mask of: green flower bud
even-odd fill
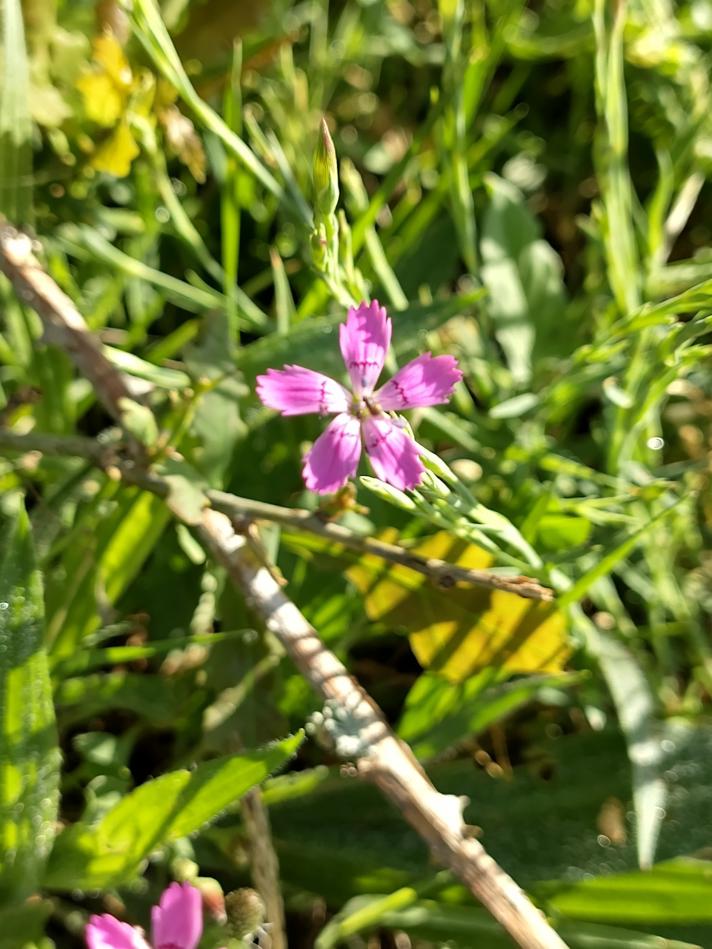
[[[430,470],[426,470],[423,475],[420,485],[421,489],[425,489],[434,492],[440,498],[445,499],[449,497],[451,492],[448,486]]]
[[[419,455],[425,467],[447,483],[454,486],[458,480],[457,476],[449,467],[438,455],[419,445]]]
[[[231,936],[239,939],[248,938],[261,928],[265,920],[266,912],[263,900],[255,890],[250,888],[241,888],[227,894],[225,898],[225,907],[227,918],[226,929]]]
[[[328,250],[328,241],[325,226],[322,224],[312,230],[310,237],[310,243],[312,260],[317,269],[321,269],[325,266]]]
[[[172,861],[171,866],[172,874],[177,882],[188,882],[192,883],[197,877],[199,873],[199,867],[197,863],[185,856],[180,856]]]
[[[314,200],[316,210],[319,216],[332,215],[335,211],[339,196],[337,161],[334,145],[326,121],[322,118],[319,138],[313,164]]]
[[[413,511],[416,507],[412,499],[402,491],[378,479],[366,476],[363,476],[359,479],[361,484],[374,494],[384,500],[406,511]]]

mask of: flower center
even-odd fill
[[[372,398],[368,396],[362,396],[360,397],[355,397],[350,410],[352,415],[358,419],[363,420],[369,416],[379,416],[383,415],[383,411],[380,405]]]

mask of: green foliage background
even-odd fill
[[[229,3],[225,0],[0,0],[0,213],[40,237],[42,260],[160,421],[156,431],[136,404],[123,421],[168,473],[173,449],[187,457],[197,482],[271,504],[314,509],[319,501],[301,485],[300,456],[323,425],[317,418],[277,418],[255,399],[255,375],[289,361],[339,375],[337,328],[350,301],[375,296],[390,308],[398,365],[426,349],[456,354],[465,376],[449,406],[410,413],[414,433],[449,466],[416,492],[401,496],[368,477],[320,512],[367,536],[393,528],[404,545],[441,531],[451,560],[466,544],[485,549],[495,567],[532,575],[557,590],[570,655],[563,670],[474,664],[457,681],[417,662],[407,634],[413,610],[439,616],[442,593],[422,584],[404,609],[374,615],[374,596],[347,571],[373,569],[363,558],[294,528],[260,527],[293,600],[384,709],[442,789],[470,796],[467,815],[496,859],[538,900],[573,947],[712,946],[710,845],[711,529],[712,93],[709,85],[712,2],[651,0],[488,0]],[[319,703],[186,528],[173,522],[162,500],[106,478],[86,460],[12,449],[0,439],[0,947],[79,947],[88,913],[110,911],[143,926],[164,884],[190,867],[228,891],[250,882],[238,798],[259,783],[270,810],[293,946],[387,946],[403,930],[416,946],[500,947],[511,944],[454,880],[430,865],[423,846],[375,792],[341,775],[333,752],[299,732]],[[0,281],[0,420],[4,432],[117,439],[106,415],[65,355],[42,341],[38,317]],[[338,214],[312,181],[321,117],[326,116],[339,161]],[[473,594],[462,629],[470,655],[486,608]],[[224,945],[225,931],[211,926],[203,947]]]

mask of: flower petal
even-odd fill
[[[429,406],[444,403],[450,399],[454,386],[462,377],[462,373],[457,366],[457,361],[453,356],[445,355],[433,357],[428,351],[401,368],[373,397],[384,410],[402,410],[407,408]]]
[[[358,307],[349,309],[346,322],[340,326],[340,349],[356,395],[370,395],[381,373],[391,338],[392,325],[385,308],[381,306],[374,300],[371,304],[361,303]]]
[[[202,934],[202,898],[199,890],[188,883],[172,883],[162,894],[159,905],[152,908],[152,930],[155,949],[195,949]]]
[[[356,472],[361,452],[361,435],[359,419],[343,412],[335,418],[317,440],[305,457],[302,472],[306,485],[310,490],[323,494],[332,493],[338,490]]]
[[[297,365],[289,365],[280,370],[268,369],[266,374],[257,377],[257,395],[265,406],[277,410],[286,416],[314,413],[325,414],[346,411],[350,401],[350,393],[336,381],[325,375]]]
[[[418,484],[424,471],[424,467],[419,457],[418,446],[410,436],[391,419],[385,416],[370,416],[363,421],[362,426],[364,444],[372,466],[378,478],[402,490],[411,489]]]
[[[108,914],[91,916],[85,930],[85,938],[88,949],[150,949],[139,928],[120,921]]]

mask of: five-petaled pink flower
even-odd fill
[[[199,890],[187,883],[172,883],[162,894],[159,905],[152,907],[152,939],[153,949],[196,949],[203,931],[202,912],[202,898]],[[85,935],[88,949],[151,949],[141,929],[120,921],[108,914],[92,916],[86,928]]]
[[[382,371],[391,337],[392,325],[385,309],[375,301],[349,309],[346,322],[340,326],[340,348],[352,384],[352,392],[326,375],[295,365],[289,365],[280,370],[271,369],[257,378],[257,394],[264,404],[286,416],[313,413],[336,415],[306,455],[303,466],[303,475],[308,489],[324,494],[336,491],[356,472],[363,443],[376,476],[401,490],[416,487],[425,468],[419,457],[420,447],[406,432],[399,419],[385,413],[448,402],[455,385],[462,377],[455,358],[448,355],[434,357],[428,352],[411,361],[374,393],[374,388]]]

